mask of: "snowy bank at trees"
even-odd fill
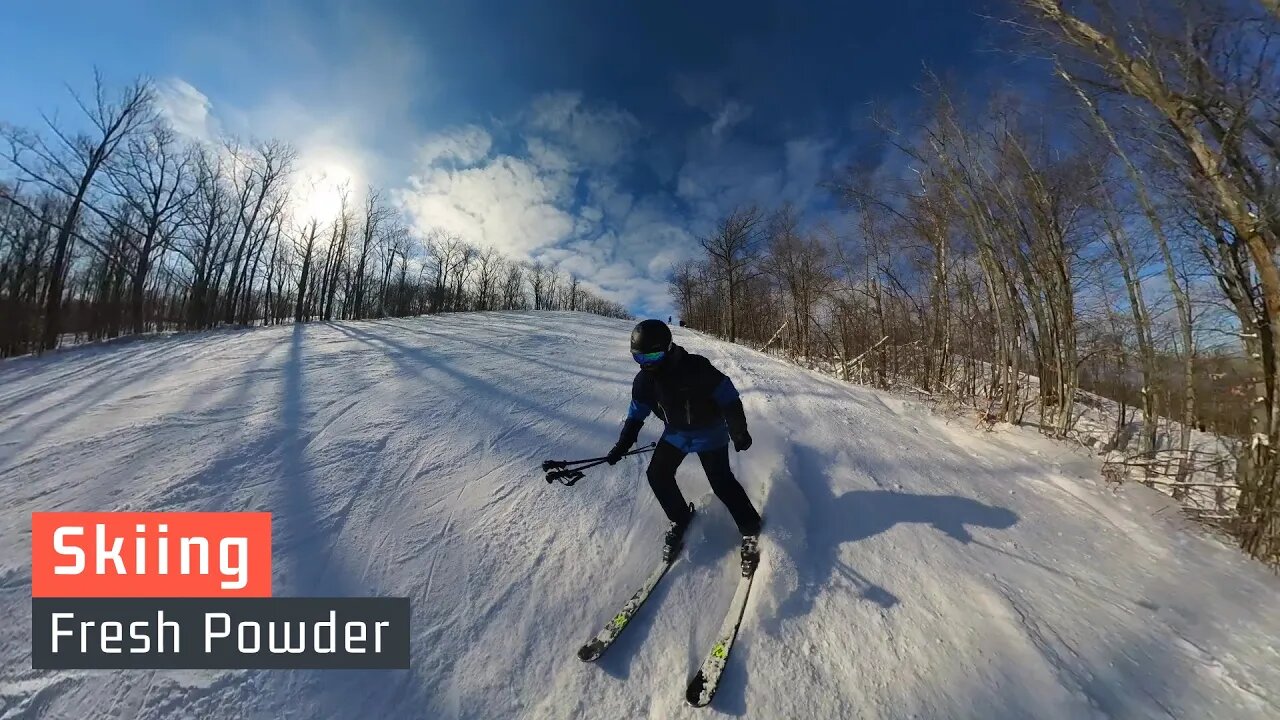
[[[1145,418],[1141,408],[1123,405],[1112,399],[1077,387],[1066,439],[1096,455],[1102,462],[1102,476],[1113,482],[1138,481],[1179,501],[1183,513],[1205,524],[1229,530],[1238,519],[1235,508],[1240,492],[1235,473],[1236,441],[1192,427],[1188,454],[1181,451],[1182,422],[1164,417],[1156,417],[1155,450],[1145,450],[1140,447]],[[933,409],[958,420],[969,420],[974,428],[994,429],[995,425],[985,408],[986,399],[976,398],[964,403],[944,386],[930,393],[899,378],[886,379],[894,391],[919,399]],[[1018,381],[1016,425],[1033,428],[1043,427],[1039,415],[1039,377],[1023,372]],[[872,380],[856,360],[846,362],[825,358],[787,358],[794,363],[843,380],[867,385]],[[989,362],[973,363],[985,376],[989,387]]]

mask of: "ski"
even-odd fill
[[[683,535],[689,526],[687,522],[684,528],[673,540],[671,533],[675,532],[674,526],[664,541],[662,561],[653,570],[640,588],[628,600],[608,624],[578,651],[578,658],[585,662],[591,662],[599,658],[629,623],[660,581],[677,559],[683,547]],[[689,524],[696,514],[696,507],[690,502],[689,507]]]
[[[754,574],[741,577],[730,605],[715,642],[698,672],[688,686],[686,693],[686,700],[692,707],[702,707],[708,705],[714,696],[741,623]]]
[[[642,585],[623,606],[607,625],[578,651],[578,658],[585,662],[592,662],[599,658],[625,628],[675,561],[673,557],[671,561],[662,561],[651,573]]]

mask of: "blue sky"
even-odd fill
[[[11,4],[0,32],[0,62],[8,69],[0,97],[0,121],[35,126],[39,111],[71,112],[66,87],[86,88],[95,65],[115,84],[143,74],[157,81],[162,106],[182,131],[198,137],[280,138],[298,147],[300,169],[309,177],[385,187],[422,233],[438,227],[520,257],[554,263],[641,314],[668,314],[665,277],[672,264],[697,252],[695,237],[735,202],[795,200],[817,217],[832,206],[817,184],[843,163],[868,153],[867,120],[871,105],[909,110],[925,65],[961,83],[977,83],[1010,58],[992,53],[991,1],[901,0],[892,3],[763,1],[531,1],[288,0],[200,2],[44,0]],[[319,193],[312,203],[323,206],[332,196]]]

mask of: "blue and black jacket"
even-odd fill
[[[726,446],[731,436],[737,437],[746,433],[747,425],[739,393],[730,379],[716,368],[704,357],[690,353],[674,344],[656,370],[640,370],[632,384],[632,399],[618,444],[628,450],[635,442],[645,419],[652,413],[666,424],[661,439],[688,453],[695,453],[718,449]]]

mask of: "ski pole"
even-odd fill
[[[558,481],[567,486],[571,486],[585,476],[581,471],[607,463],[607,457],[571,462],[578,463],[585,462],[589,464],[573,468],[566,468],[554,469],[546,473],[545,479],[549,483]],[[628,452],[622,456],[636,455],[652,451],[656,446],[656,442]]]
[[[577,460],[545,460],[542,464],[542,470],[547,471],[569,467],[572,466],[583,465],[588,467],[597,465],[606,460],[608,455],[599,457]],[[636,454],[650,450],[657,446],[655,442],[624,454],[624,456]]]
[[[574,461],[569,464],[578,465],[574,470],[582,470],[597,466],[608,462],[608,455],[602,457],[584,461]],[[656,441],[648,445],[632,450],[623,454],[622,457],[645,453],[653,450],[656,446]],[[582,462],[589,463],[584,465],[577,464]]]
[[[587,463],[605,459],[605,457],[592,458],[580,460],[544,460],[542,464],[542,470],[547,471],[579,464]]]

